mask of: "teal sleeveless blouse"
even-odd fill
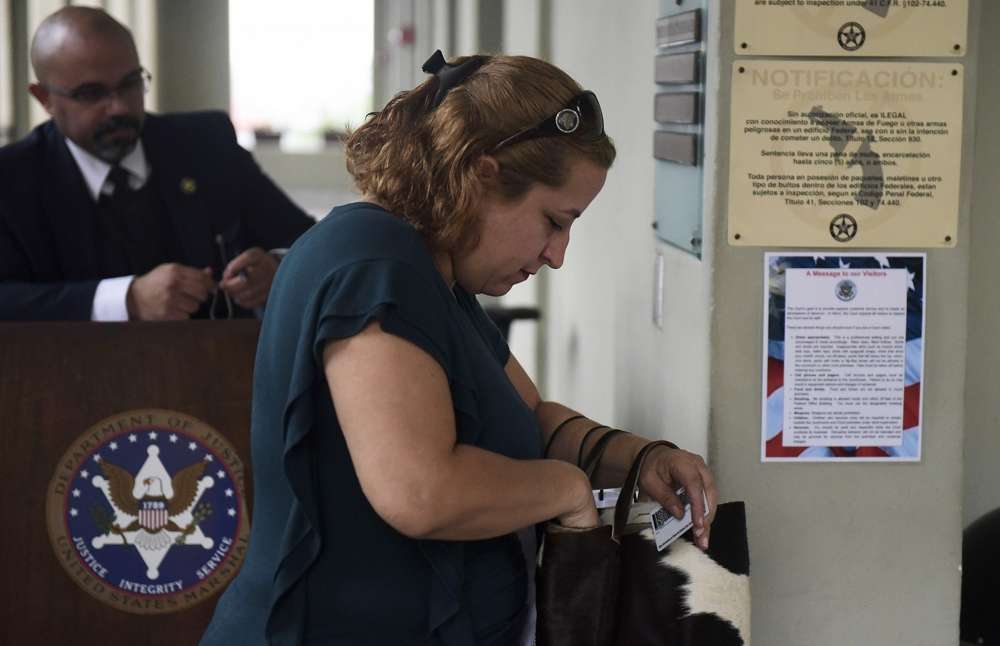
[[[524,403],[503,371],[510,354],[506,342],[470,293],[445,285],[421,236],[407,223],[373,204],[355,203],[336,208],[298,240],[281,263],[270,294],[255,363],[252,418],[253,514],[250,544],[242,569],[220,600],[202,644],[284,644],[477,646],[515,643],[527,610],[527,572],[520,544],[514,534],[481,541],[413,540],[398,533],[376,514],[364,496],[352,466],[324,375],[321,355],[327,342],[352,336],[377,319],[384,330],[416,344],[439,363],[447,376],[455,415],[457,440],[518,459],[537,459],[542,455],[541,435],[533,413]]]

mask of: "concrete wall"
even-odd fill
[[[654,26],[658,3],[652,0],[629,2],[627,10],[617,3],[565,0],[551,2],[551,60],[599,96],[604,109],[607,130],[618,146],[618,157],[601,194],[575,225],[564,268],[550,273],[546,309],[548,396],[578,408],[593,417],[651,437],[666,437],[702,453],[707,450],[709,414],[708,392],[711,265],[656,241],[651,226],[654,219],[652,137]],[[662,330],[652,323],[655,253],[662,252],[665,262],[664,292],[666,308]]]
[[[576,226],[565,269],[551,273],[547,309],[549,395],[599,418],[647,435],[668,437],[708,455],[718,477],[723,499],[744,499],[750,504],[755,643],[771,646],[882,645],[939,646],[958,642],[963,479],[962,467],[967,308],[985,320],[969,326],[975,355],[997,328],[997,301],[982,294],[992,288],[990,258],[973,256],[981,275],[968,290],[970,254],[996,240],[996,220],[978,211],[970,235],[972,174],[996,169],[995,147],[973,159],[973,141],[984,137],[974,122],[977,30],[990,33],[1000,27],[995,6],[980,17],[981,2],[972,1],[969,56],[965,58],[966,97],[963,136],[963,181],[958,248],[929,251],[926,311],[923,460],[917,464],[763,464],[759,462],[762,341],[762,249],[734,249],[726,243],[729,105],[728,71],[732,60],[733,2],[713,2],[708,28],[711,56],[707,92],[704,262],[656,243],[650,230],[653,205],[652,124],[654,31],[658,2],[642,0],[622,5],[597,1],[553,0],[551,58],[600,96],[620,155],[605,189]],[[651,324],[653,258],[657,250],[665,254],[665,320],[662,332]],[[995,404],[969,389],[970,412],[981,417],[984,434],[997,423]],[[997,364],[985,353],[968,367],[986,389],[992,385],[986,372]],[[995,204],[995,182],[976,193],[987,204]],[[996,106],[995,88],[979,105]]]
[[[1000,60],[1000,43],[996,38],[982,37],[979,43],[979,59],[984,67],[978,85],[978,113],[973,167],[969,170],[973,180],[969,247],[971,255],[968,343],[969,351],[966,376],[965,473],[965,500],[963,520],[966,526],[987,512],[1000,507],[1000,404],[998,400],[997,369],[1000,364],[1000,290],[997,286],[997,247],[1000,242],[1000,185],[996,180],[1000,165],[1000,125],[993,115],[1000,102],[1000,86],[997,82],[996,65]],[[981,2],[981,34],[996,34],[1000,26],[1000,2]]]
[[[209,109],[229,110],[230,80],[229,67],[228,0],[214,0],[208,3],[201,0],[172,0],[158,2],[156,16],[158,28],[157,57],[159,111],[164,112]]]
[[[725,241],[724,203],[716,212],[713,344],[716,349],[712,377],[714,464],[723,487],[749,500],[752,506],[754,623],[756,636],[765,644],[799,644],[807,634],[810,645],[859,644],[902,644],[931,646],[956,643],[958,635],[961,539],[963,397],[969,245],[969,185],[963,181],[958,248],[928,252],[923,413],[923,460],[918,464],[762,464],[758,461],[760,393],[758,378],[761,362],[761,251],[729,249]],[[962,167],[967,179],[975,128],[972,118],[976,75],[974,34],[965,63],[966,93]],[[732,42],[731,15],[722,16],[722,43]],[[720,133],[729,131],[725,111],[719,113]],[[729,101],[728,89],[723,87],[718,100],[723,106]],[[719,56],[719,64],[728,69],[731,55]]]
[[[755,570],[753,583],[755,631],[765,644],[801,644],[804,631],[813,645],[853,643],[935,645],[957,642],[960,599],[962,465],[966,351],[966,311],[969,304],[970,199],[973,171],[973,143],[978,135],[975,119],[980,2],[971,2],[969,54],[965,59],[965,93],[959,243],[955,249],[928,251],[923,412],[923,459],[918,465],[765,464],[758,463],[760,394],[756,379],[745,378],[761,368],[761,251],[730,249],[725,242],[724,203],[716,212],[713,342],[715,349],[712,383],[714,463],[724,488],[745,496],[753,506],[751,537]],[[720,69],[730,68],[732,15],[722,14]],[[729,131],[725,111],[719,111],[720,133]],[[728,104],[729,90],[721,87],[719,104]]]
[[[547,58],[549,33],[545,27],[547,14],[549,10],[549,0],[504,0],[500,13],[502,37],[502,46],[499,50],[506,54],[532,56],[542,58]],[[548,390],[542,360],[545,335],[542,321],[520,320],[512,323],[508,338],[510,349],[543,394]],[[546,299],[548,275],[542,270],[534,279],[515,285],[508,294],[497,300],[501,305],[508,307],[537,307]],[[488,302],[488,298],[481,297],[482,302]],[[543,321],[546,315],[543,310],[541,316]],[[491,25],[493,31],[499,26]]]

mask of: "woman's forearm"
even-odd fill
[[[434,468],[431,476],[408,492],[404,500],[382,501],[370,495],[373,505],[388,523],[409,537],[444,540],[472,540],[494,537],[543,521],[560,517],[570,525],[587,526],[597,520],[587,514],[588,503],[592,508],[589,484],[580,469],[556,460],[516,460],[469,445],[457,444],[451,455]]]
[[[575,411],[556,402],[542,401],[535,408],[536,417],[542,430],[545,445],[549,447],[548,457],[562,460],[577,464],[581,455],[586,456],[590,450],[609,429],[600,428],[593,432],[588,432],[594,428],[600,426],[599,422],[583,417],[571,420],[560,428],[561,423],[580,414]],[[631,433],[619,433],[607,445],[595,476],[593,487],[620,487],[631,465],[638,453],[650,440]],[[558,427],[556,437],[551,436]]]

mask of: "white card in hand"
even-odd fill
[[[684,516],[679,520],[658,505],[650,512],[650,520],[657,549],[661,551],[690,529],[693,523],[692,518],[691,504],[685,490],[682,488],[676,491],[684,506]],[[708,514],[708,505],[707,498],[704,498],[704,506],[706,517]]]

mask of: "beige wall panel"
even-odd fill
[[[849,0],[737,0],[735,4],[736,25],[733,43],[738,54],[814,56],[912,56],[933,57],[965,55],[968,12],[968,0],[878,0],[865,6],[849,6]]]
[[[950,247],[956,244],[960,185],[964,70],[961,64],[874,62],[807,62],[783,60],[738,60],[732,66],[729,241],[733,245],[877,247]]]
[[[726,78],[718,90],[721,176],[715,178],[721,207],[711,214],[716,233],[713,264],[712,425],[713,464],[725,494],[749,500],[754,642],[769,646],[810,646],[873,645],[941,646],[958,644],[961,543],[962,460],[966,353],[966,311],[974,294],[969,291],[969,194],[973,144],[977,133],[973,110],[978,73],[990,76],[989,59],[976,57],[978,35],[995,33],[1000,25],[980,23],[977,3],[970,6],[970,24],[978,26],[969,39],[969,54],[962,61],[965,76],[962,115],[960,196],[957,247],[928,250],[923,409],[923,461],[906,465],[780,464],[760,463],[760,379],[749,375],[760,374],[762,326],[762,248],[731,246],[727,241],[729,204],[745,198],[728,192],[729,140],[732,92],[734,5],[744,0],[712,3],[721,14],[723,47],[712,62]]]

